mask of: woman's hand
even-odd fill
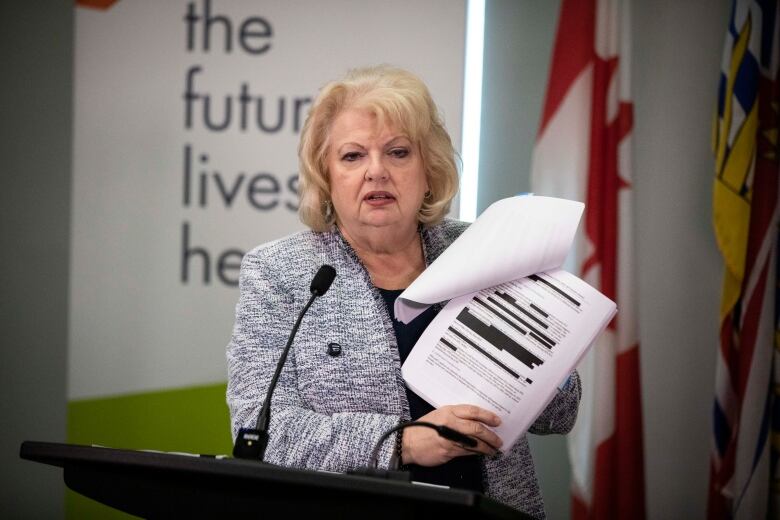
[[[476,439],[479,443],[473,448],[466,448],[459,444],[441,437],[433,429],[422,427],[409,427],[404,430],[402,441],[402,463],[426,466],[437,466],[459,456],[478,454],[494,455],[502,443],[499,437],[486,427],[496,427],[501,423],[500,418],[493,413],[473,405],[448,405],[434,410],[418,419],[439,425],[444,425]]]

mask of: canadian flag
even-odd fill
[[[532,165],[532,188],[535,193],[583,201],[587,206],[570,268],[617,303],[618,314],[599,338],[578,368],[582,379],[583,392],[577,424],[569,437],[569,452],[572,468],[573,519],[645,518],[643,453],[636,294],[634,288],[630,165],[631,133],[633,122],[630,95],[630,4],[619,0],[562,0],[545,103]]]

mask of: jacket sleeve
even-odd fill
[[[532,425],[529,431],[535,434],[564,434],[569,432],[574,426],[577,416],[581,393],[581,382],[578,373],[574,370],[561,388],[559,388],[556,395]]]
[[[255,427],[255,423],[277,363],[295,319],[303,304],[296,305],[281,287],[278,279],[265,273],[275,272],[269,261],[264,261],[263,256],[254,252],[245,256],[241,267],[239,287],[240,293],[232,336],[227,349],[228,377],[227,400],[230,411],[233,439],[242,427]],[[303,400],[298,390],[294,346],[282,371],[272,399],[269,442],[265,457],[266,462],[292,467],[336,471],[345,471],[367,464],[374,446],[382,434],[400,422],[401,417],[376,413],[358,412],[335,413],[330,415],[315,412]],[[381,467],[388,467],[394,450],[396,437],[392,436],[384,442],[378,461]]]

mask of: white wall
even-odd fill
[[[711,123],[715,107],[717,83],[730,2],[664,0],[636,3],[634,15],[635,42],[634,65],[635,118],[634,149],[635,163],[636,221],[638,244],[642,375],[643,379],[648,508],[650,519],[705,517],[719,308],[722,263],[716,248],[711,223],[711,200],[714,165],[710,150]]]
[[[655,0],[635,0],[633,18],[634,49],[632,73],[635,108],[634,145],[634,179],[640,308],[640,324],[647,504],[649,519],[705,517],[714,379],[721,264],[711,228],[711,194],[714,172],[710,149],[710,128],[715,101],[718,73],[730,2]],[[557,21],[559,2],[492,0],[487,3],[484,104],[481,143],[479,210],[500,198],[528,189],[528,169],[549,67],[550,48]],[[531,443],[550,519],[569,518],[568,465],[562,437],[535,438]]]
[[[491,0],[486,3],[482,117],[482,133],[480,147],[480,181],[478,197],[478,211],[482,211],[495,200],[530,189],[530,158],[537,132],[545,93],[560,1],[552,0],[541,2],[530,0]]]

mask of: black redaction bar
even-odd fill
[[[498,329],[485,324],[478,318],[470,313],[466,306],[458,316],[457,320],[480,336],[484,338],[493,345],[501,350],[507,351],[514,357],[532,369],[543,363],[542,360],[517,343],[511,338]]]
[[[547,324],[532,314],[524,308],[516,303],[518,302],[506,293],[502,292],[496,291],[496,294],[534,321],[539,325],[545,329],[549,328],[548,324]]]
[[[457,347],[456,347],[446,340],[447,339],[441,338],[441,340],[440,340],[443,344],[451,349],[451,350],[456,351],[457,351]]]
[[[488,353],[458,331],[451,327],[447,329],[454,334],[467,343],[476,350],[495,363],[501,368],[517,379],[519,379],[519,375],[504,364],[500,361]]]
[[[534,304],[532,302],[530,305],[531,308],[546,318],[549,318],[549,314]]]
[[[550,282],[536,275],[530,275],[528,278],[536,282],[542,283],[548,286],[563,296],[576,306],[581,306],[581,303],[568,294],[558,287]]]
[[[527,331],[522,328],[512,321],[507,319],[488,305],[487,303],[478,298],[474,297],[474,301],[487,310],[515,329],[522,334],[526,336]],[[517,320],[522,322],[519,317],[510,311],[499,304],[497,305]],[[488,297],[488,300],[492,302],[498,304],[492,298]]]
[[[528,335],[535,339],[544,346],[550,349],[552,348],[545,339],[544,337],[540,337],[539,335],[534,332],[532,332]]]
[[[552,349],[557,343],[554,341],[532,325],[515,314],[512,314],[515,318],[532,331],[537,339],[548,349]],[[515,307],[518,307],[514,300],[506,294],[496,293],[503,299]],[[487,299],[509,312],[506,308],[497,301],[491,297]]]

